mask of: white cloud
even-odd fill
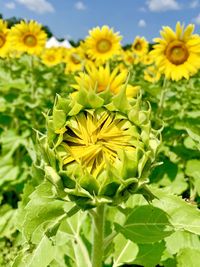
[[[194,8],[193,9],[198,7],[199,6],[199,2],[200,1],[196,0],[194,1],[190,4],[190,8]]]
[[[147,2],[146,3],[150,11],[154,12],[158,12],[170,10],[176,10],[180,9],[180,7],[179,3],[175,0],[147,0]]]
[[[195,24],[200,25],[200,12],[196,18],[193,19],[195,20],[193,20]]]
[[[53,5],[46,0],[15,0],[19,3],[23,5],[28,9],[37,13],[42,14],[47,13],[51,13],[55,11]]]
[[[146,21],[144,19],[140,19],[138,22],[138,27],[144,27],[142,28],[146,27]]]
[[[15,9],[16,6],[14,2],[7,2],[6,4],[5,2],[5,7],[8,9]]]
[[[76,2],[74,6],[75,8],[76,9],[81,11],[86,9],[86,7],[84,3],[80,1]]]

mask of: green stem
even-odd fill
[[[104,205],[101,205],[96,208],[96,212],[91,214],[93,220],[92,224],[93,228],[93,235],[92,254],[92,267],[102,267],[104,252],[103,246],[104,238]]]
[[[162,117],[163,110],[164,104],[165,96],[167,89],[167,80],[165,79],[163,83],[163,87],[162,90],[159,104],[158,109],[158,115],[161,119]]]

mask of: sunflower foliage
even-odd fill
[[[53,100],[57,92],[63,93],[63,95],[67,94],[68,90],[66,86],[68,78],[67,76],[63,77],[63,66],[61,65],[53,69],[48,68],[39,62],[37,58],[28,55],[24,55],[17,59],[1,59],[0,62],[1,67],[0,70],[0,129],[0,187],[1,203],[0,207],[2,219],[1,223],[2,229],[0,233],[0,237],[12,240],[16,230],[15,222],[16,210],[24,185],[31,177],[31,166],[36,157],[34,150],[35,136],[34,129],[45,130],[45,118],[42,112],[47,112],[52,106]],[[3,238],[3,242],[7,244]]]
[[[155,38],[155,44],[150,46],[144,37],[137,36],[127,50],[121,48],[119,33],[106,26],[94,28],[79,46],[70,48],[57,47],[45,48],[46,36],[41,25],[33,21],[22,21],[9,29],[4,21],[0,19],[0,266],[5,267],[84,267],[138,266],[151,267],[159,266],[170,267],[196,267],[200,259],[200,214],[198,209],[200,198],[200,126],[200,94],[199,90],[200,74],[200,63],[199,35],[193,33],[194,25],[185,26],[178,22],[174,30],[169,27],[163,27],[160,38]]]
[[[149,174],[155,159],[155,154],[160,143],[159,139],[160,131],[151,129],[150,119],[150,110],[142,104],[140,97],[136,99],[128,100],[126,96],[124,88],[116,95],[111,95],[109,91],[103,93],[87,92],[83,87],[76,96],[63,97],[57,96],[52,112],[46,116],[47,126],[47,131],[45,135],[38,133],[38,155],[42,155],[37,162],[32,182],[26,185],[18,216],[18,227],[23,237],[23,248],[12,266],[93,266],[91,261],[93,245],[92,240],[92,217],[96,207],[105,204],[105,223],[103,246],[103,255],[104,266],[121,266],[126,263],[152,267],[159,263],[163,266],[174,265],[184,260],[188,252],[189,257],[193,256],[199,257],[199,212],[195,206],[188,203],[171,193],[168,189],[162,190],[147,185]],[[107,147],[105,151],[98,150],[99,146],[98,142],[107,142]],[[176,245],[170,247],[176,238],[183,241]],[[131,144],[126,139],[126,135],[130,135]],[[123,140],[127,143],[123,151]],[[118,139],[124,132],[124,139]],[[102,167],[103,157],[104,153],[105,162]],[[181,245],[186,239],[190,241]],[[118,152],[113,155],[115,148]],[[107,131],[103,133],[105,125]],[[116,145],[120,141],[120,148]],[[108,142],[111,135],[112,141]]]

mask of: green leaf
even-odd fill
[[[168,252],[173,255],[177,254],[181,249],[186,248],[200,249],[200,241],[198,236],[184,231],[178,231],[165,238],[166,246]]]
[[[181,250],[177,256],[177,267],[195,267],[199,266],[200,260],[200,250],[197,250],[189,248],[185,248]]]
[[[54,258],[55,254],[55,250],[50,240],[45,236],[44,236],[38,245],[31,254],[26,252],[25,253],[23,252],[16,258],[14,263],[13,263],[12,267],[47,267]]]
[[[200,235],[200,212],[195,205],[193,205],[185,201],[180,197],[171,194],[167,191],[153,188],[151,186],[151,190],[158,199],[154,199],[153,201],[153,205],[165,211],[169,216],[169,220],[176,230],[185,230],[195,234]]]
[[[123,265],[125,263],[131,263],[135,259],[138,252],[138,246],[134,243],[129,240],[128,240],[122,236],[124,235],[119,234],[114,240],[115,247],[114,258],[114,262],[112,267],[115,267]]]
[[[197,191],[199,196],[200,196],[200,160],[195,159],[187,161],[185,172],[188,176],[192,177],[194,186]]]
[[[61,245],[61,247],[64,243],[68,242],[68,247],[66,253],[75,263],[75,266],[80,267],[84,266],[91,267],[92,267],[88,251],[86,245],[83,241],[82,236],[81,238],[82,225],[86,223],[86,219],[87,213],[85,212],[80,212],[69,218],[68,219],[63,221],[60,226],[58,232],[56,236],[56,244]]]
[[[134,242],[139,244],[148,243],[152,243],[161,240],[172,233],[172,228],[170,223],[168,219],[168,215],[162,210],[158,208],[148,205],[144,205],[146,206],[141,206],[134,208],[130,215],[128,217],[123,227],[116,223],[116,231],[121,233],[127,238]]]
[[[186,172],[187,175],[193,177],[195,179],[200,179],[200,160],[199,160],[193,159],[195,160],[191,160],[187,161],[186,168],[185,172]]]
[[[63,219],[67,217],[65,210],[69,210],[73,205],[72,203],[67,203],[57,199],[54,190],[54,186],[50,182],[46,181],[41,184],[41,185],[37,187],[35,191],[29,196],[30,199],[24,208],[22,205],[19,215],[20,229],[24,234],[26,238],[36,244],[40,241],[44,234],[55,235],[54,231],[55,227],[57,228]]]
[[[151,244],[140,244],[138,245],[139,251],[136,258],[133,262],[134,264],[138,264],[142,266],[149,267],[154,267],[158,265],[156,264],[159,264],[162,254],[165,248],[165,245],[163,241],[162,242]]]

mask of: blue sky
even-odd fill
[[[122,44],[130,43],[133,41],[134,37],[138,35],[146,37],[148,41],[152,41],[152,38],[159,36],[159,31],[163,25],[167,25],[174,27],[177,21],[180,21],[186,24],[191,23],[191,22],[196,24],[196,32],[200,34],[200,0],[80,0],[0,0],[0,11],[6,19],[13,16],[29,19],[34,19],[44,24],[49,26],[54,35],[59,38],[63,37],[78,40],[79,38],[83,38],[88,35],[88,30],[96,26],[108,25],[114,28],[115,31],[119,31],[123,38]]]

